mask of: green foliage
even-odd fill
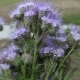
[[[69,13],[71,14],[67,14],[62,16],[63,20],[63,23],[69,24],[72,23],[79,25],[80,23],[80,14],[74,13],[76,14],[72,13]]]
[[[14,4],[21,1],[22,0],[0,0],[0,7],[1,7],[9,5]]]

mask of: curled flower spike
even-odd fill
[[[17,8],[18,9],[20,10],[21,8],[25,8],[25,3],[22,3],[18,5]]]
[[[54,55],[54,57],[61,57],[61,56],[64,56],[65,53],[65,50],[67,50],[69,48],[69,44],[68,44],[65,42],[66,41],[66,38],[65,38],[66,36],[60,35],[60,36],[55,36],[55,37],[49,36],[48,34],[45,38],[42,39],[42,43],[44,43],[44,45],[39,49],[39,53],[41,56],[43,53],[45,56],[46,54],[50,54],[50,53]],[[62,52],[60,53],[60,52]],[[57,38],[57,39],[56,39]],[[61,51],[60,50],[61,50]],[[60,51],[60,52],[59,51]]]
[[[20,18],[21,14],[19,10],[18,9],[14,9],[14,10],[10,12],[10,18],[13,18],[11,19],[16,20],[18,18]]]
[[[50,5],[42,4],[38,4],[39,13],[39,17],[42,17],[48,15],[48,14],[52,9]]]
[[[59,29],[56,33],[56,37],[57,41],[66,42],[67,38],[66,33],[65,35],[65,30],[63,29]]]
[[[35,12],[31,10],[32,11],[28,11],[24,13],[25,18],[26,17],[30,17],[35,15]]]
[[[54,57],[59,57],[64,56],[65,51],[61,48],[57,48],[55,49],[52,47],[44,47],[40,49],[39,53],[40,55],[53,54]]]
[[[53,51],[54,57],[59,57],[64,56],[65,51],[62,49],[57,49]]]
[[[19,28],[19,29],[13,32],[11,36],[11,39],[16,39],[20,37],[22,36],[20,35],[23,35],[27,32],[29,31],[25,28]]]
[[[25,6],[26,10],[29,10],[35,7],[35,4],[32,2],[26,2],[24,6]]]
[[[0,75],[2,72],[2,70],[8,70],[10,67],[11,66],[7,64],[5,63],[6,64],[1,63],[0,66]]]
[[[68,28],[69,29],[72,36],[75,41],[79,41],[80,39],[80,34],[77,28],[77,26],[73,25],[69,25]]]
[[[13,44],[9,45],[8,47],[3,49],[0,53],[0,62],[5,62],[9,60],[11,60],[12,61],[15,57],[17,55],[16,51],[20,49],[19,48]]]
[[[6,64],[0,64],[0,68],[4,70],[6,70],[10,68],[10,66],[9,65],[5,63]]]
[[[18,5],[17,8],[20,12],[21,14],[25,14],[24,13],[26,10],[25,3],[22,3]]]
[[[48,24],[52,23],[53,20],[48,18],[48,17],[45,16],[41,18],[42,20],[43,22],[44,20],[44,23]]]

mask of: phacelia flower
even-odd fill
[[[23,13],[27,10],[26,9],[25,3],[22,3],[18,5],[17,8],[20,12],[21,14],[25,14]]]
[[[46,54],[51,53],[52,50],[53,52],[54,48],[50,47],[44,47],[40,49],[39,53],[42,54]]]
[[[21,8],[25,8],[25,3],[22,3],[18,5],[17,8],[18,9],[20,10]]]
[[[12,35],[11,36],[12,39],[16,39],[22,35],[23,35],[27,32],[29,31],[27,29],[22,27],[22,28],[17,29],[19,30],[14,31]]]
[[[7,60],[11,60],[11,61],[16,57],[17,53],[16,52],[12,52],[9,54],[8,55],[6,58]]]
[[[64,37],[61,36],[60,37],[57,37],[58,39],[56,39],[56,36],[55,37],[54,36],[49,36],[48,34],[46,37],[43,38],[42,40],[42,43],[43,44],[42,47],[39,49],[39,53],[41,55],[43,54],[46,55],[46,54],[50,54],[50,53],[54,55],[54,57],[61,57],[61,56],[64,56],[65,53],[65,50],[67,50],[69,48],[69,44],[67,44],[66,42],[64,43],[65,40]],[[60,37],[61,37],[61,38]],[[62,39],[63,38],[63,39]]]
[[[38,3],[37,5],[38,9],[39,17],[42,17],[47,15],[52,9],[50,5],[43,3]]]
[[[65,51],[61,48],[58,48],[54,49],[54,47],[44,47],[40,49],[39,53],[40,55],[53,54],[55,58],[56,57],[59,57],[64,56]]]
[[[31,10],[32,11],[28,11],[24,13],[25,18],[26,17],[30,17],[35,15],[35,12]]]
[[[68,28],[69,30],[70,28],[70,32],[72,36],[75,41],[79,41],[80,39],[80,34],[77,29],[77,26],[73,25],[69,25]]]
[[[65,51],[62,49],[57,49],[53,51],[54,57],[59,57],[64,56]]]
[[[3,70],[8,70],[10,67],[11,66],[5,63],[3,64],[2,62],[0,65],[0,73],[1,75]]]
[[[42,19],[42,22],[43,20],[45,24],[49,24],[52,23],[53,20],[48,18],[49,17],[44,16],[40,19]]]
[[[14,9],[14,10],[10,12],[10,18],[15,19],[18,17],[20,17],[21,14],[19,10],[18,9]]]
[[[10,68],[10,66],[9,65],[5,63],[6,64],[0,64],[0,68],[4,70],[6,70]]]
[[[65,34],[57,33],[56,36],[57,41],[65,42],[67,40],[67,36]]]
[[[40,11],[51,11],[52,9],[50,5],[44,3],[40,3],[39,2],[38,7]]]
[[[35,7],[35,4],[32,2],[26,2],[25,5],[24,5],[27,11]]]
[[[6,62],[8,60],[12,61],[16,56],[17,55],[16,51],[19,50],[19,47],[18,47],[13,44],[9,45],[6,49],[5,47],[2,51],[1,49],[0,56],[0,62]]]
[[[60,27],[62,23],[62,21],[60,17],[57,13],[57,11],[55,15],[55,12],[48,12],[47,15],[45,15],[42,17],[41,18],[43,22],[43,23],[47,24],[51,24],[54,29],[56,26]]]

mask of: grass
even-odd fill
[[[62,16],[63,20],[63,23],[70,24],[68,23],[73,23],[79,25],[80,25],[80,14],[76,14],[72,13],[73,14],[67,14]]]
[[[2,7],[13,4],[17,3],[18,2],[22,0],[0,0],[0,7]]]

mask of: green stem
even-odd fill
[[[30,80],[34,80],[34,75],[35,69],[36,57],[36,52],[37,50],[35,48],[33,59],[32,71],[32,79]]]
[[[34,46],[34,53],[33,58],[32,69],[32,73],[31,80],[34,80],[35,68],[35,66],[37,58],[36,52],[37,54],[37,50],[38,38],[37,40],[38,33],[37,33]]]
[[[48,77],[50,76],[46,75],[45,80],[48,80]]]
[[[54,80],[55,80],[55,76],[56,72],[60,71],[59,70],[62,66],[65,61],[72,52],[74,49],[76,45],[74,43],[74,45],[67,55],[66,56],[60,65],[56,71],[53,77],[51,78]]]
[[[25,64],[21,66],[21,70],[23,75],[23,80],[27,79],[26,78],[25,69],[26,69],[26,65]]]

